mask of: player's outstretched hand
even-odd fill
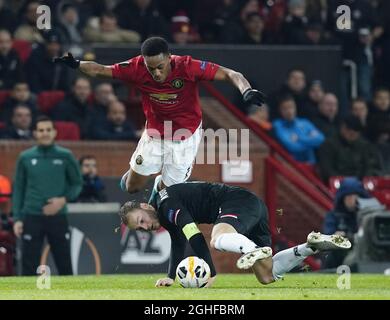
[[[63,55],[62,57],[57,57],[53,59],[53,62],[56,63],[64,64],[69,67],[75,69],[77,69],[78,68],[80,64],[80,60],[76,60],[70,52],[68,52],[67,55]]]
[[[155,285],[155,287],[164,287],[164,286],[166,287],[171,286],[174,282],[174,280],[170,278],[161,278],[163,279],[158,279]]]
[[[266,97],[264,93],[258,90],[254,89],[247,89],[243,94],[243,99],[245,104],[256,105],[260,106],[264,104],[265,102]]]

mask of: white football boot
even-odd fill
[[[254,250],[243,255],[238,259],[236,264],[237,268],[242,269],[248,269],[253,266],[256,261],[258,260],[262,260],[272,256],[272,249],[269,247],[261,247],[259,248]]]
[[[340,235],[326,235],[319,233],[321,232],[315,232],[313,231],[308,235],[307,240],[307,244],[310,248],[321,251],[329,250],[342,249],[350,249],[351,247],[351,242],[346,238]]]

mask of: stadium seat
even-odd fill
[[[13,48],[17,53],[22,63],[25,63],[29,57],[31,53],[32,49],[31,43],[29,41],[23,40],[14,40],[13,43]]]
[[[54,123],[57,131],[57,135],[56,140],[71,140],[75,141],[80,140],[80,130],[77,124],[73,122],[59,121],[55,121]]]
[[[6,90],[0,90],[0,107],[2,106],[7,98],[10,94],[10,91]]]
[[[56,91],[44,91],[39,94],[37,98],[37,102],[40,110],[43,113],[48,114],[51,109],[56,105],[63,100],[65,96],[65,92],[58,90],[54,90]]]
[[[364,177],[363,180],[364,187],[383,204],[390,208],[390,177]]]
[[[5,122],[0,122],[0,130],[6,127],[6,126]]]

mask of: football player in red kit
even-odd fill
[[[127,61],[108,66],[102,65],[95,62],[77,60],[69,53],[62,57],[53,59],[55,63],[62,63],[92,77],[119,79],[138,88],[142,95],[142,104],[146,119],[146,128],[130,161],[130,169],[123,176],[121,182],[121,188],[131,193],[139,191],[146,183],[149,175],[160,173],[156,178],[152,194],[165,187],[184,182],[189,178],[201,139],[202,116],[198,90],[198,82],[204,80],[219,80],[231,82],[242,94],[244,102],[260,106],[264,103],[264,94],[252,87],[242,74],[211,62],[197,60],[189,56],[171,55],[168,44],[162,37],[151,37],[144,41],[141,47],[141,54]]]

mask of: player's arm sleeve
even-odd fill
[[[136,72],[135,63],[132,58],[130,60],[118,63],[115,64],[110,66],[110,67],[112,71],[112,78],[120,80],[126,82],[134,82],[135,80],[135,76]]]
[[[12,208],[13,216],[15,221],[22,220],[23,218],[21,211],[25,194],[25,189],[27,184],[26,177],[26,170],[23,159],[24,158],[20,157],[19,158],[16,165],[16,169],[14,178],[12,196]]]
[[[216,64],[211,62],[205,61],[196,60],[189,57],[187,62],[188,66],[188,71],[190,75],[190,76],[193,80],[200,81],[205,80],[210,81],[214,80],[215,75],[219,68],[219,65]]]
[[[71,201],[76,199],[80,193],[81,192],[83,183],[79,165],[76,160],[72,154],[69,154],[67,163],[66,167],[66,171],[67,187],[64,196],[65,197],[67,202]]]
[[[176,276],[176,269],[178,265],[182,260],[184,258],[184,254],[187,241],[183,234],[176,229],[174,230],[167,230],[170,234],[171,238],[171,249],[168,270],[168,277],[174,280]]]

